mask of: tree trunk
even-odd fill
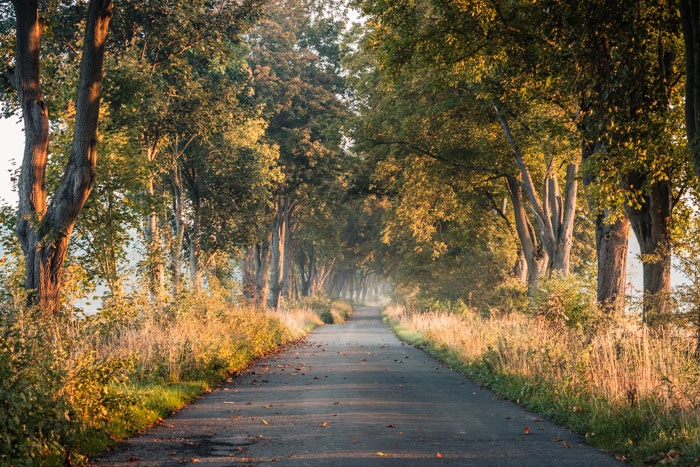
[[[542,245],[551,264],[545,265],[545,275],[548,268],[566,276],[569,272],[570,254],[573,242],[573,234],[577,197],[577,176],[579,165],[575,163],[567,164],[567,177],[566,195],[563,200],[559,190],[556,175],[550,167],[544,180],[544,196],[540,199],[528,168],[505,118],[498,108],[494,106],[498,120],[512,149],[516,164],[520,169],[522,185],[526,192],[539,226]]]
[[[518,283],[525,285],[528,283],[528,273],[527,262],[524,253],[521,247],[518,252],[518,256],[513,269],[513,274]]]
[[[626,213],[639,244],[643,268],[643,320],[650,325],[658,324],[662,318],[666,317],[670,314],[671,270],[671,254],[670,225],[672,205],[672,196],[670,180],[655,182],[648,190],[648,194],[642,195],[637,207],[624,206]],[[629,186],[632,192],[643,187],[647,176],[638,172],[634,172],[625,179],[625,186]]]
[[[696,175],[700,181],[700,0],[680,0],[680,14],[683,28],[686,62],[686,90],[685,105],[686,131],[691,161]]]
[[[146,250],[146,268],[148,276],[148,286],[152,297],[158,301],[162,298],[164,290],[165,280],[165,268],[163,262],[163,254],[161,242],[160,223],[155,201],[156,197],[156,187],[154,169],[154,162],[157,156],[156,143],[152,141],[146,136],[144,136],[143,150],[145,151],[146,158],[149,164],[149,173],[143,193],[143,197],[148,211],[144,216],[143,221],[143,230],[144,242]]]
[[[597,302],[605,310],[611,313],[621,313],[625,310],[627,281],[626,272],[629,237],[629,222],[626,215],[612,222],[609,211],[605,209],[596,216],[595,226],[597,266]],[[584,163],[600,149],[599,145],[594,143],[584,143],[582,151],[582,158]],[[596,177],[585,172],[583,179],[584,186],[589,186],[595,182]],[[591,211],[596,212],[596,202],[591,198],[589,204]]]
[[[277,211],[273,225],[272,232],[271,254],[270,265],[270,286],[268,302],[268,307],[276,310],[278,309],[285,276],[285,248],[287,244],[286,238],[288,231],[288,209],[286,199],[279,197]]]
[[[313,292],[312,285],[316,279],[317,274],[315,250],[314,245],[309,242],[301,244],[298,248],[298,257],[297,262],[301,284],[301,297],[311,297]]]
[[[613,313],[621,313],[625,310],[627,281],[626,276],[626,269],[629,238],[629,222],[625,216],[612,223],[608,223],[608,214],[606,210],[596,218],[595,226],[597,261],[597,301],[603,309]]]
[[[99,111],[103,73],[104,46],[112,13],[112,2],[108,0],[94,0],[89,3],[76,100],[74,133],[67,165],[60,183],[48,208],[45,181],[49,139],[49,119],[47,106],[43,98],[40,82],[41,37],[43,25],[38,12],[38,0],[13,1],[17,25],[16,56],[16,69],[5,74],[13,87],[17,90],[25,126],[25,150],[18,184],[19,202],[16,232],[23,251],[26,265],[25,287],[32,292],[29,304],[39,304],[44,312],[55,316],[60,314],[60,304],[63,266],[70,237],[79,213],[94,185],[97,153]]]
[[[267,238],[257,244],[254,248],[254,263],[256,288],[254,304],[256,308],[262,308],[265,306],[269,290],[269,277],[271,256],[270,247],[272,239],[272,233],[270,232]]]
[[[200,240],[200,227],[199,202],[193,202],[193,208],[192,225],[188,235],[189,265],[190,279],[192,290],[197,295],[201,290],[201,267],[200,255],[201,251]]]
[[[172,286],[172,295],[174,299],[179,296],[182,272],[183,249],[185,233],[184,202],[184,194],[181,181],[179,166],[175,163],[172,170],[171,184],[173,208],[173,217],[174,237],[171,243],[171,264]]]
[[[255,247],[249,247],[245,249],[243,258],[241,260],[242,284],[242,293],[247,303],[254,303],[256,286],[255,288]]]
[[[556,177],[553,173],[549,180],[550,185],[555,188],[550,191],[550,211],[552,214],[555,243],[553,245],[552,270],[568,276],[570,268],[570,256],[573,243],[573,234],[575,219],[578,188],[577,178],[579,165],[575,163],[571,163],[567,165],[566,183],[566,192],[563,201],[557,186]]]
[[[700,0],[680,0],[680,13],[683,29],[685,47],[686,67],[685,124],[690,157],[694,171],[698,180],[700,180]],[[700,358],[700,309],[698,315],[698,336],[696,352],[696,357]]]
[[[549,256],[538,240],[535,230],[527,216],[521,183],[517,178],[510,176],[506,176],[505,179],[507,188],[510,194],[512,204],[513,204],[516,229],[521,245],[521,250],[526,262],[527,268],[528,288],[529,292],[538,289],[539,281],[546,276],[549,260]]]

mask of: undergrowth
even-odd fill
[[[173,305],[158,307],[137,294],[110,306],[97,315],[80,318],[53,319],[18,304],[25,302],[21,295],[5,294],[0,321],[0,466],[61,465],[81,465],[116,442],[161,421],[165,417],[223,380],[239,372],[256,359],[274,352],[286,343],[295,341],[323,322],[317,304],[312,302],[280,312],[263,311],[234,305],[222,294],[208,293],[183,298]],[[331,305],[333,316],[342,316],[348,309],[321,298],[324,307]]]
[[[589,443],[634,464],[672,463],[678,465],[697,465],[700,458],[700,367],[694,356],[694,340],[679,329],[649,329],[630,317],[612,317],[603,314],[596,308],[586,288],[577,288],[574,279],[546,284],[546,288],[531,300],[530,306],[522,310],[480,312],[462,307],[411,307],[392,305],[385,309],[385,317],[403,339],[421,347],[478,382],[529,408],[584,435]]]

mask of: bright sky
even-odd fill
[[[10,174],[19,164],[23,156],[24,144],[24,139],[23,126],[19,123],[17,119],[4,119],[0,118],[0,197],[6,203],[17,204],[17,195],[13,190]]]

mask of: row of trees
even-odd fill
[[[514,276],[533,290],[547,276],[597,267],[598,300],[610,309],[621,310],[625,304],[627,243],[630,227],[639,242],[643,267],[644,317],[650,324],[671,311],[671,255],[673,242],[697,242],[684,234],[696,208],[697,186],[693,167],[697,167],[698,2],[593,1],[589,2],[470,0],[463,2],[435,0],[378,2],[359,0],[367,21],[351,73],[361,118],[354,135],[360,148],[378,164],[377,180],[393,197],[392,214],[384,236],[417,265],[449,259],[450,277],[461,282],[435,281],[431,275],[420,285],[452,298]]]
[[[649,324],[671,313],[671,257],[675,247],[688,271],[695,271],[693,230],[697,193],[699,105],[695,90],[700,79],[697,2],[609,2],[437,0],[356,1],[365,18],[350,30],[344,6],[304,0],[160,2],[46,2],[17,0],[0,6],[0,31],[7,68],[2,97],[8,111],[23,115],[27,143],[18,184],[20,203],[15,225],[27,267],[25,286],[46,312],[59,314],[63,263],[83,271],[84,285],[106,284],[109,298],[118,301],[126,294],[130,251],[141,252],[137,273],[155,301],[175,299],[186,289],[197,293],[209,283],[237,278],[248,301],[258,306],[280,307],[281,301],[325,292],[359,299],[380,288],[388,275],[405,292],[421,290],[427,295],[485,303],[497,285],[516,281],[535,291],[546,277],[574,272],[597,275],[598,301],[612,311],[625,308],[627,243],[630,229],[640,242],[644,287],[643,317]]]
[[[359,159],[348,155],[342,134],[348,118],[345,82],[340,64],[343,11],[318,2],[249,0],[242,2],[213,1],[164,2],[111,1],[47,2],[17,0],[0,6],[2,50],[7,68],[2,98],[8,112],[21,115],[25,125],[26,146],[18,183],[20,203],[15,222],[26,266],[25,288],[35,292],[29,299],[49,314],[60,315],[65,261],[86,291],[101,283],[107,287],[106,300],[120,301],[128,291],[136,274],[155,300],[162,303],[187,290],[198,292],[210,281],[226,281],[242,273],[243,293],[255,305],[279,307],[281,297],[309,296],[332,284],[337,295],[358,283],[340,279],[363,266],[342,256],[342,244],[354,242],[353,231],[337,220],[363,209],[365,201],[351,193]],[[139,257],[136,271],[129,271],[136,251]]]

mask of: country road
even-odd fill
[[[214,466],[275,465],[381,466],[436,465],[588,466],[623,465],[613,458],[585,444],[582,438],[498,396],[445,367],[420,350],[404,344],[381,322],[379,308],[365,307],[356,311],[346,324],[316,328],[302,344],[257,364],[231,382],[207,395],[151,430],[124,443],[94,463],[103,466],[178,466],[190,464]]]

